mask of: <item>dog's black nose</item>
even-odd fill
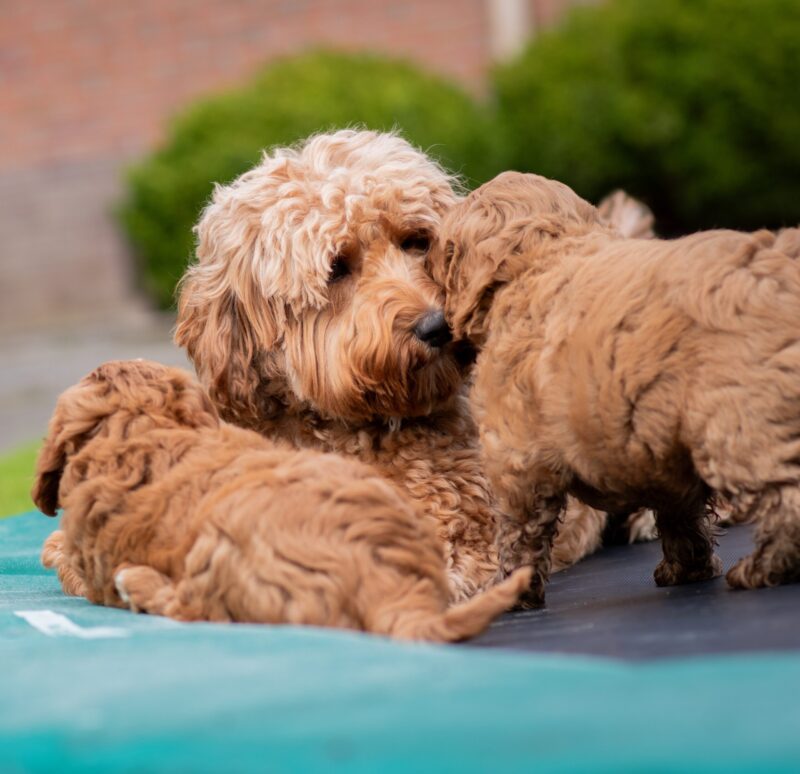
[[[441,347],[452,340],[452,334],[442,311],[431,311],[423,316],[417,323],[414,329],[414,333],[417,338],[432,347]]]

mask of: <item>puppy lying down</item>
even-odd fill
[[[665,585],[709,578],[721,573],[709,520],[712,489],[730,498],[735,520],[757,519],[755,551],[727,572],[729,585],[739,588],[769,586],[800,579],[800,229],[748,234],[724,230],[704,232],[676,240],[626,239],[599,223],[597,210],[564,185],[533,175],[506,172],[473,193],[447,215],[430,268],[446,289],[446,313],[456,336],[468,338],[479,350],[472,396],[487,472],[507,517],[498,530],[498,545],[504,570],[532,564],[534,573],[526,604],[542,603],[552,541],[568,492],[605,511],[653,507],[665,555],[655,572],[656,583]]]
[[[142,360],[103,364],[59,398],[38,463],[33,498],[43,512],[50,515],[63,506],[62,529],[48,537],[42,554],[44,565],[56,568],[65,591],[98,603],[188,620],[307,624],[358,629],[405,639],[452,641],[478,634],[497,615],[512,605],[531,578],[529,569],[467,602],[446,610],[449,593],[443,556],[430,525],[395,488],[366,465],[330,454],[292,450],[222,422],[201,388],[184,372]]]

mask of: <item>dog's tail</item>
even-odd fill
[[[425,640],[435,642],[453,642],[469,638],[478,634],[485,630],[494,618],[512,607],[517,601],[520,595],[529,587],[532,573],[531,568],[525,567],[517,570],[500,583],[465,602],[457,604],[442,613],[421,617],[417,614],[410,614],[406,617],[398,618],[389,633],[398,639]]]

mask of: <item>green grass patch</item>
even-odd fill
[[[32,442],[0,457],[0,518],[35,509],[30,497],[30,492],[33,482],[33,475],[35,462],[39,447],[39,442]]]

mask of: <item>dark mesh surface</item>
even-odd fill
[[[800,649],[800,584],[753,591],[731,591],[723,579],[668,588],[658,588],[651,575],[661,556],[660,542],[607,548],[567,571],[554,575],[548,588],[547,608],[541,610],[507,613],[483,635],[469,642],[466,646],[506,648],[528,651],[578,653],[632,659],[642,659],[746,651]],[[718,551],[727,569],[740,557],[750,552],[752,527],[731,527],[720,537]]]

